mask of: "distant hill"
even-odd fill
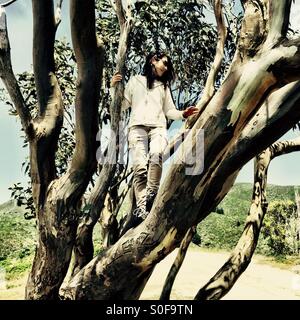
[[[16,206],[15,201],[16,200],[10,200],[2,204],[0,204],[0,214],[20,213],[24,213],[25,211],[23,207],[20,207]]]
[[[5,259],[9,257],[22,257],[28,253],[33,251],[35,243],[36,236],[35,229],[35,220],[26,220],[24,217],[25,209],[16,205],[14,200],[11,200],[0,205],[0,261]]]
[[[232,249],[236,244],[243,230],[245,221],[251,202],[253,185],[250,183],[237,183],[232,188],[228,194],[218,206],[219,212],[223,212],[225,214],[212,213],[202,222],[198,225],[198,232],[201,238],[201,246],[206,247],[226,249]],[[295,192],[294,186],[286,186],[268,185],[267,190],[267,199],[269,203],[275,200],[290,200],[295,201]],[[266,244],[262,242],[261,238],[257,249],[262,253],[266,253],[265,248]]]

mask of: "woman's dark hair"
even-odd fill
[[[175,74],[173,66],[170,58],[166,53],[162,52],[152,52],[146,57],[146,61],[144,66],[142,75],[146,76],[147,80],[147,86],[150,90],[151,89],[153,88],[153,84],[156,79],[160,81],[164,84],[164,86],[165,90],[168,85],[169,87],[171,83],[175,78]],[[167,57],[167,70],[163,75],[163,76],[158,78],[153,72],[153,69],[151,63],[152,58],[159,59],[157,60],[164,58],[162,57]]]

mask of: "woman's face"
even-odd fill
[[[153,66],[154,72],[157,77],[162,77],[165,72],[167,71],[168,67],[168,58],[165,56],[159,58],[156,56],[155,56],[151,59],[151,63]]]

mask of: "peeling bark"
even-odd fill
[[[211,177],[205,194],[201,200],[203,209],[202,213],[211,211],[214,207],[209,199],[214,199],[218,203],[223,199],[229,189],[240,169],[240,163],[246,163],[258,154],[258,150],[263,150],[277,140],[287,131],[286,128],[291,128],[300,120],[300,111],[297,107],[300,101],[300,81],[290,84],[272,93],[244,129],[234,144],[228,150],[226,158],[219,166],[215,175]],[[200,219],[206,218],[206,214],[203,214]],[[226,179],[226,177],[231,177],[231,179]]]

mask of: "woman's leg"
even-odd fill
[[[150,211],[156,195],[158,191],[162,174],[162,156],[164,151],[167,146],[168,142],[167,137],[167,132],[165,128],[152,128],[149,133],[150,139],[149,162],[148,176],[147,179],[147,211]]]
[[[145,211],[146,203],[146,196],[147,174],[147,166],[148,158],[147,160],[148,148],[148,136],[149,128],[142,126],[135,126],[129,129],[128,139],[130,156],[132,161],[133,171],[133,186],[135,194],[137,207],[138,211]]]

